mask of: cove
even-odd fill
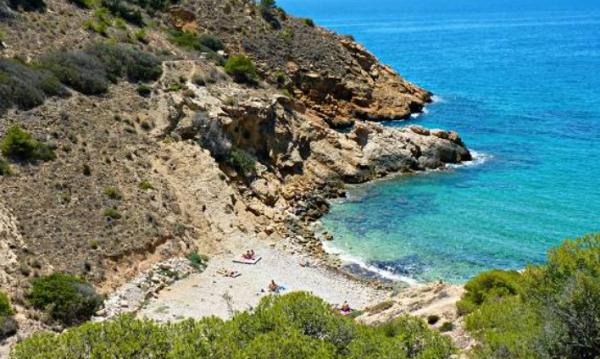
[[[493,268],[522,268],[528,264],[543,262],[547,250],[565,239],[600,230],[600,35],[600,5],[585,1],[576,6],[556,2],[550,5],[543,1],[523,1],[508,9],[495,2],[470,4],[460,1],[446,5],[436,1],[381,1],[365,6],[365,2],[332,0],[324,4],[314,1],[285,0],[280,4],[297,16],[310,16],[320,25],[344,34],[350,34],[407,79],[435,93],[437,101],[429,106],[426,113],[409,121],[386,123],[390,126],[422,125],[426,127],[457,130],[478,159],[473,163],[445,171],[405,177],[397,177],[351,188],[347,199],[333,204],[330,213],[323,218],[323,224],[336,238],[330,245],[349,259],[364,262],[395,274],[421,281],[442,280],[461,283],[481,271]]]

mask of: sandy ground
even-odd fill
[[[263,259],[255,265],[232,263],[233,259],[240,255],[246,248],[240,247],[239,251],[228,250],[211,257],[208,267],[203,273],[192,275],[176,283],[162,291],[157,298],[153,299],[139,311],[139,315],[159,321],[167,321],[188,318],[198,318],[213,315],[223,318],[230,318],[233,312],[251,309],[257,305],[262,297],[266,295],[268,283],[273,279],[278,284],[286,287],[285,294],[294,291],[308,291],[335,305],[347,301],[354,308],[361,309],[387,299],[390,291],[378,290],[363,283],[344,276],[337,272],[318,266],[302,267],[299,263],[314,263],[309,257],[298,253],[293,254],[289,249],[278,248],[267,243],[257,242],[251,246]],[[239,271],[241,276],[234,278],[225,277],[216,272],[222,268]]]

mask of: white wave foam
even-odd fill
[[[445,103],[446,101],[445,99],[440,96],[436,95],[433,95],[431,98],[432,103]]]
[[[412,278],[396,274],[391,272],[374,266],[367,263],[361,259],[346,253],[334,247],[327,242],[323,242],[323,248],[326,252],[337,256],[341,260],[346,263],[350,263],[355,264],[364,269],[370,272],[375,273],[381,277],[388,280],[405,282],[410,285],[415,285],[419,283],[416,280]]]
[[[446,166],[450,168],[454,168],[469,167],[477,166],[482,164],[493,158],[493,156],[492,155],[481,152],[473,151],[475,150],[470,150],[472,158],[472,159],[473,160],[464,162],[457,164],[447,164]]]
[[[419,117],[423,115],[425,115],[429,113],[429,110],[425,107],[424,107],[421,112],[415,113],[413,113],[409,116],[414,119]]]

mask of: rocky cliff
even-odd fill
[[[55,150],[57,159],[46,162],[10,161],[11,175],[0,175],[0,286],[11,293],[17,305],[24,305],[22,293],[33,275],[64,270],[85,276],[107,291],[160,259],[198,249],[209,254],[230,238],[268,237],[299,241],[315,252],[321,251],[319,242],[306,224],[328,211],[327,197],[343,196],[345,183],[360,183],[392,173],[421,171],[471,159],[468,151],[457,133],[419,127],[389,128],[371,121],[398,120],[420,111],[430,99],[430,93],[406,81],[354,41],[285,14],[282,9],[273,9],[267,19],[252,1],[192,0],[150,11],[135,1],[124,2],[140,13],[144,25],[125,21],[112,10],[81,7],[86,2],[50,0],[0,2],[1,56],[36,70],[35,64],[48,53],[75,50],[96,42],[124,43],[161,58],[162,76],[146,86],[113,78],[107,92],[89,96],[75,90],[66,79],[66,93],[30,103],[1,103],[0,137],[15,123]],[[240,53],[248,55],[258,67],[258,81],[253,84],[236,83],[220,66],[227,57]],[[181,36],[207,35],[222,42],[222,50],[214,51],[180,41]],[[0,89],[13,73],[0,69]]]

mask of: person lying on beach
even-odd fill
[[[252,248],[251,250],[247,250],[245,254],[242,255],[243,258],[249,260],[254,260],[256,255],[254,250]]]
[[[280,286],[276,284],[274,280],[271,280],[271,281],[268,286],[268,290],[271,292],[277,292],[279,291],[281,287]]]
[[[345,315],[351,313],[353,310],[347,302],[348,301],[344,301],[344,302],[340,309],[340,312]]]
[[[240,275],[240,274],[238,271],[222,268],[218,270],[217,273],[222,275],[225,277],[229,277],[234,278]]]

